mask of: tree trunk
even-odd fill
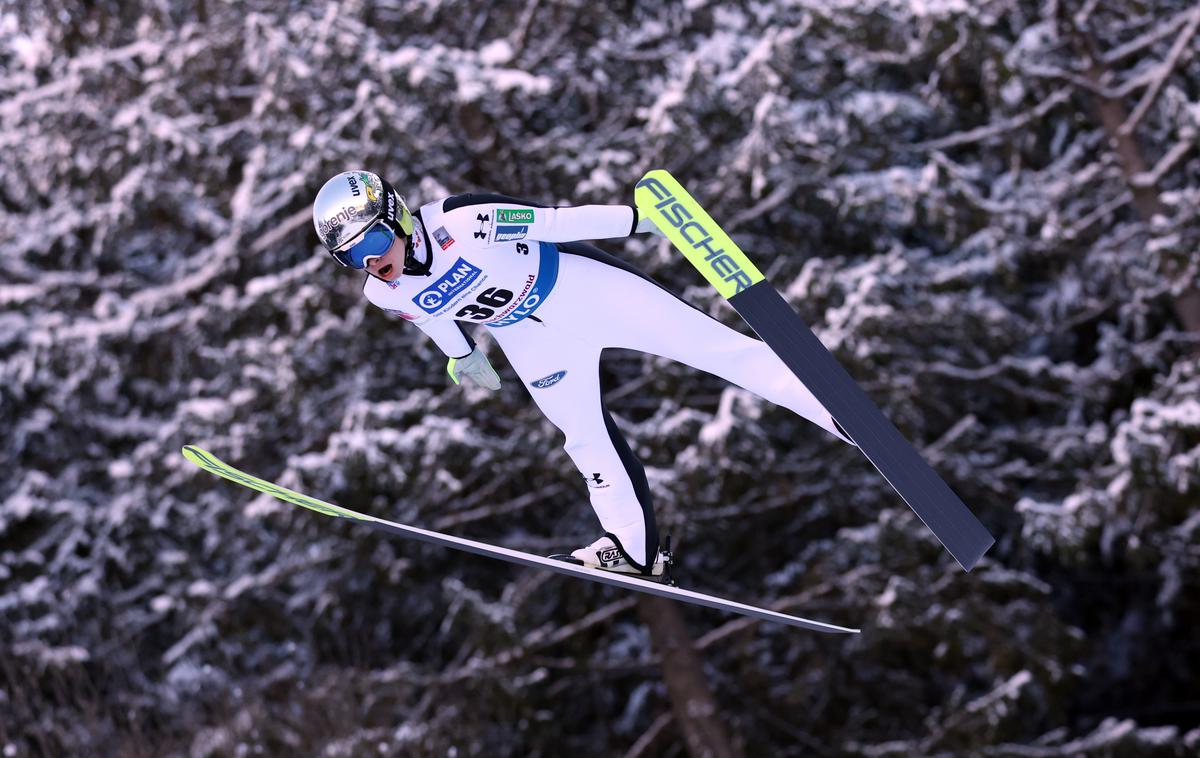
[[[1090,33],[1073,19],[1064,4],[1060,9],[1060,23],[1066,27],[1076,53],[1083,59],[1083,75],[1096,89],[1089,95],[1096,118],[1101,123],[1120,162],[1125,179],[1132,195],[1134,208],[1143,221],[1149,222],[1154,215],[1163,211],[1157,186],[1139,184],[1132,179],[1147,170],[1148,165],[1133,130],[1123,131],[1121,127],[1125,124],[1130,114],[1122,100],[1100,94],[1116,79],[1110,70],[1105,68],[1095,40]],[[1172,300],[1173,309],[1184,329],[1190,332],[1200,332],[1200,290],[1192,285]]]
[[[681,730],[691,758],[741,758],[744,754],[734,745],[703,671],[703,660],[695,648],[678,605],[668,600],[642,594],[639,598],[639,614],[649,629],[654,648],[660,657],[663,677],[666,684],[675,720]]]

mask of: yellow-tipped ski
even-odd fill
[[[232,467],[208,452],[195,446],[186,446],[181,449],[184,457],[194,464],[212,473],[252,489],[269,494],[279,499],[326,515],[362,521],[377,521],[373,517],[322,501],[258,478]]]
[[[847,439],[852,440],[967,572],[976,564],[995,541],[987,529],[875,405],[814,334],[786,300],[774,288],[764,282],[764,277],[686,190],[664,169],[648,172],[635,188],[635,201],[642,217],[649,217],[729,303],[833,417]]]
[[[654,222],[724,298],[728,299],[764,279],[762,274],[723,230],[667,170],[658,169],[648,172],[635,187],[635,201],[641,214],[651,218]]]
[[[279,499],[326,515],[358,521],[372,528],[405,538],[517,564],[556,572],[589,581],[739,614],[755,618],[826,633],[855,634],[860,630],[807,619],[682,588],[530,554],[512,549],[398,523],[366,515],[310,497],[253,476],[228,465],[203,449],[189,445],[182,449],[183,456],[198,467],[246,487],[269,494]]]

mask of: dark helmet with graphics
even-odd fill
[[[362,269],[373,259],[385,254],[398,237],[404,238],[407,268],[412,253],[413,217],[401,196],[377,174],[362,170],[341,172],[328,180],[319,191],[313,205],[314,227],[322,243],[338,263],[351,268]]]

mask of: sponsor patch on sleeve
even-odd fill
[[[526,224],[530,224],[534,223],[535,215],[535,211],[531,209],[506,209],[502,208],[496,210],[496,222],[501,223]]]
[[[528,225],[502,225],[496,224],[493,240],[499,242],[514,241],[524,239],[528,232]]]
[[[447,231],[443,225],[433,231],[433,236],[444,251],[454,244],[455,240]]]

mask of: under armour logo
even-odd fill
[[[486,239],[488,233],[485,231],[485,227],[489,222],[490,214],[477,214],[477,220],[479,223],[479,230],[473,234],[476,239]]]
[[[595,472],[591,477],[584,475],[584,479],[590,483],[593,483],[597,485],[603,484],[604,482],[599,472]]]

